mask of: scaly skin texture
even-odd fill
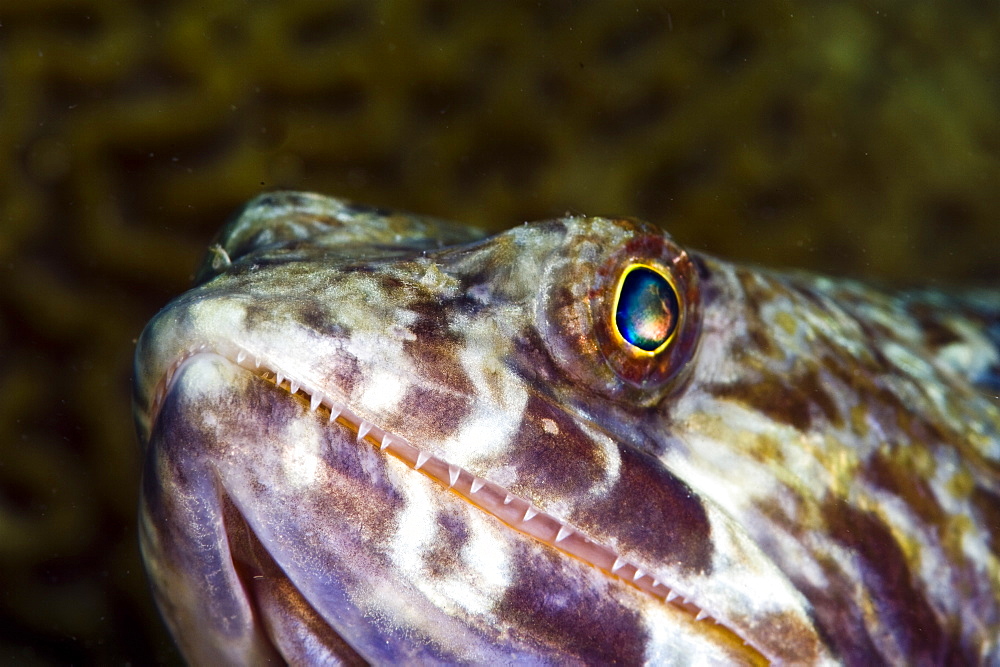
[[[1000,660],[1000,412],[996,398],[1000,298],[984,293],[949,298],[933,293],[888,294],[857,283],[747,268],[684,251],[657,229],[637,221],[574,217],[518,227],[485,240],[472,229],[299,193],[276,193],[257,198],[223,231],[192,290],[169,305],[147,326],[136,351],[136,419],[147,454],[141,505],[142,547],[162,612],[191,662],[361,661],[713,663],[988,664]],[[657,267],[675,288],[680,305],[674,338],[657,354],[638,353],[616,332],[611,304],[621,271],[636,263]]]

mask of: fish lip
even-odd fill
[[[179,353],[157,382],[147,414],[150,425],[155,424],[166,399],[185,365],[202,355],[215,355],[284,389],[292,398],[306,401],[314,414],[326,410],[328,424],[353,431],[358,443],[376,447],[381,453],[391,455],[515,530],[576,558],[688,615],[695,621],[713,624],[745,648],[754,664],[767,663],[766,651],[736,629],[693,601],[693,597],[661,582],[654,573],[655,569],[631,562],[612,548],[586,536],[583,531],[537,507],[525,498],[511,493],[505,488],[420,449],[406,439],[362,418],[345,403],[329,397],[330,392],[319,390],[309,383],[299,381],[279,370],[275,364],[263,356],[254,354],[234,343],[217,344],[201,343]],[[284,577],[310,607],[315,610],[308,598],[263,544],[240,511],[240,518]],[[235,507],[222,487],[219,492]]]

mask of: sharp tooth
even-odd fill
[[[572,534],[572,530],[563,525],[560,528],[556,536],[555,541],[557,543],[563,540],[567,537]]]
[[[390,445],[392,441],[391,435],[387,432],[383,437],[380,446],[380,451],[385,451]]]
[[[522,520],[526,522],[528,521],[538,514],[538,510],[529,505],[525,512],[524,516]]]
[[[509,504],[513,501],[514,497],[509,494],[507,494],[503,502],[505,505]]]
[[[278,372],[276,372],[276,385],[281,385],[284,380],[284,377],[282,373]]]
[[[360,441],[364,439],[367,434],[371,431],[373,425],[366,421],[362,421],[358,428],[357,439]]]
[[[485,485],[485,481],[478,478],[474,478],[470,486],[470,494],[474,494],[481,489]]]
[[[261,362],[260,358],[255,357],[255,368],[259,368],[261,366]]]
[[[248,356],[244,350],[240,350],[237,355],[237,363],[241,365],[246,358]]]
[[[334,422],[338,418],[344,408],[335,405],[331,405],[330,410],[329,422]]]
[[[427,453],[422,451],[418,453],[414,469],[418,470],[432,457]]]
[[[322,394],[314,393],[311,398],[310,405],[311,411],[316,411],[323,400]]]
[[[454,487],[459,478],[460,472],[459,468],[453,465],[449,464],[448,466],[449,474],[449,481],[448,488]]]
[[[611,568],[611,573],[615,573],[623,567],[627,563],[619,557],[616,558]]]
[[[666,598],[666,602],[670,602],[677,598],[678,594],[672,590],[671,590],[667,593]]]
[[[297,393],[300,387],[299,383],[295,381],[291,380],[290,381],[290,393],[294,394]]]
[[[695,621],[700,621],[707,617],[709,615],[703,610],[699,610],[698,615],[697,613]]]
[[[645,574],[641,569],[637,569],[634,575],[633,576],[633,581],[637,581],[642,578]]]

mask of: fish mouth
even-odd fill
[[[453,494],[512,529],[584,563],[686,615],[703,633],[716,637],[719,643],[738,648],[746,664],[769,664],[764,650],[676,587],[663,582],[652,567],[631,561],[611,547],[589,537],[579,528],[534,505],[531,501],[411,443],[408,439],[361,417],[348,404],[331,397],[331,393],[293,376],[272,361],[239,347],[221,350],[205,344],[179,355],[163,374],[153,393],[149,412],[150,424],[154,424],[183,367],[197,357],[214,355],[285,391],[290,398],[303,404],[329,427],[353,438],[359,446],[373,449],[386,457],[392,457],[436,483],[442,492]],[[245,516],[229,496],[221,481],[217,482],[233,567],[264,625],[268,640],[287,659],[296,650],[280,639],[292,609],[302,627],[325,643],[341,661],[365,661],[326,621],[260,539]]]

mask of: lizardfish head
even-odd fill
[[[808,602],[732,512],[734,489],[714,488],[691,462],[693,412],[703,414],[711,398],[699,388],[722,372],[704,333],[706,319],[723,336],[726,304],[705,261],[691,256],[660,231],[636,221],[575,217],[517,227],[491,238],[447,223],[358,207],[313,195],[278,193],[257,198],[224,230],[193,288],[159,313],[142,335],[136,353],[136,418],[145,456],[140,518],[143,553],[162,613],[187,658],[196,663],[346,660],[500,662],[823,662],[831,658]],[[760,466],[735,456],[727,465],[754,472],[748,483],[772,488]]]

